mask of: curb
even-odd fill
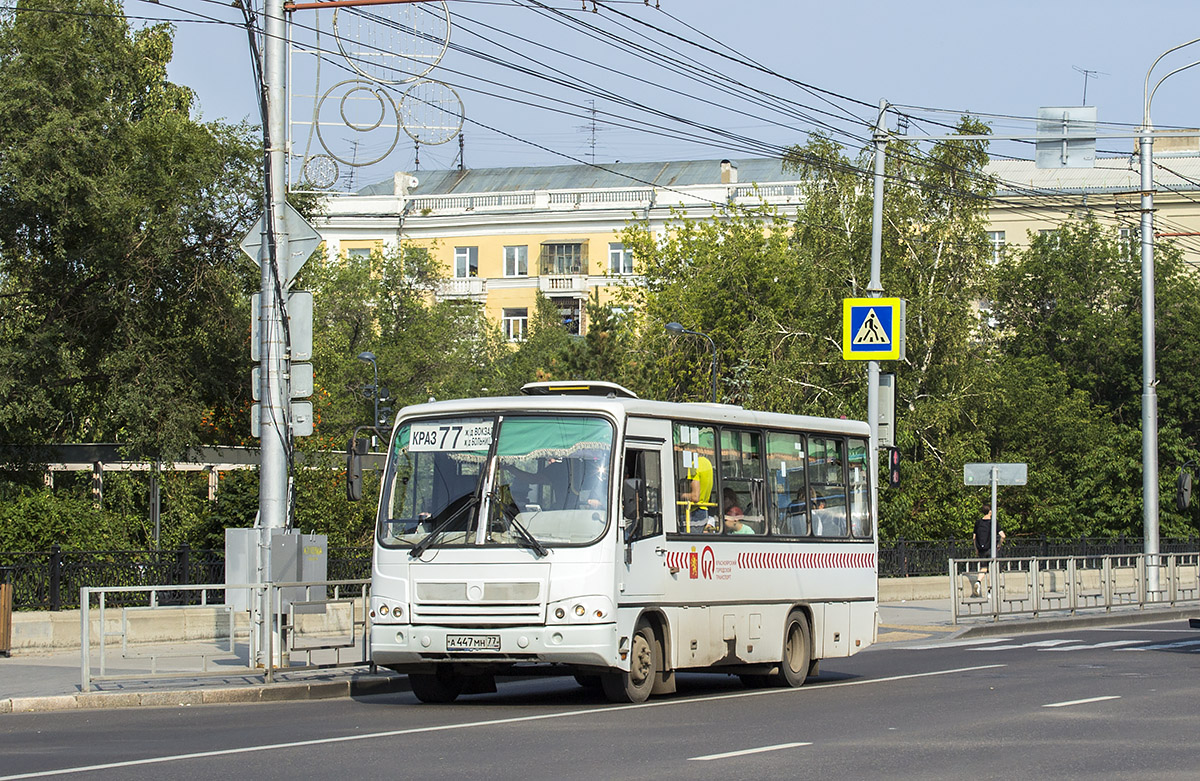
[[[1142,610],[1134,612],[1110,613],[1091,615],[1066,616],[1059,618],[1048,618],[996,621],[985,624],[967,625],[954,634],[955,638],[985,637],[1016,633],[1027,634],[1051,632],[1074,628],[1148,623],[1196,617],[1200,617],[1200,608],[1191,607],[1160,610]]]
[[[407,676],[372,676],[335,681],[280,683],[267,685],[142,692],[102,692],[0,699],[0,713],[30,713],[139,707],[173,707],[201,705],[255,703],[359,697],[411,691]]]

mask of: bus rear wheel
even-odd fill
[[[421,702],[428,703],[449,703],[455,701],[464,688],[464,681],[462,677],[455,675],[448,666],[440,666],[433,674],[421,673],[410,673],[408,677],[412,691]]]
[[[601,677],[601,684],[607,698],[612,702],[631,703],[640,703],[648,699],[654,684],[655,676],[661,668],[661,659],[657,640],[650,626],[644,622],[639,622],[631,640],[630,653],[630,670],[626,672],[604,673]]]
[[[784,632],[783,655],[779,673],[774,677],[777,685],[795,688],[801,686],[805,682],[812,661],[811,656],[810,630],[806,617],[801,612],[793,612],[788,615]]]

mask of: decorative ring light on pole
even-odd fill
[[[707,340],[711,349],[712,356],[711,361],[711,399],[713,403],[717,403],[717,351],[714,341],[706,334],[695,330],[687,329],[677,322],[670,322],[665,325],[665,330],[672,333],[678,333],[699,336]]]

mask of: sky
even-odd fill
[[[335,190],[355,189],[406,172],[457,167],[461,160],[469,168],[772,156],[820,131],[852,149],[864,143],[881,98],[895,106],[887,125],[905,124],[909,134],[945,134],[963,112],[980,116],[999,134],[1032,133],[1038,106],[1079,106],[1096,105],[1102,132],[1128,131],[1140,124],[1144,78],[1159,54],[1200,35],[1200,5],[1186,0],[1049,0],[990,3],[941,0],[809,2],[790,0],[608,0],[594,5],[587,0],[448,0],[449,40],[444,55],[423,78],[437,83],[379,83],[407,79],[432,62],[446,31],[440,3],[389,5],[339,11],[337,30],[330,10],[292,13],[292,180],[307,172]],[[128,16],[178,19],[171,79],[194,89],[203,119],[260,122],[248,42],[239,11],[219,0],[124,0]],[[1200,126],[1194,97],[1200,84],[1199,67],[1170,77],[1154,98],[1152,117],[1158,128]],[[1154,79],[1200,59],[1200,43],[1166,56],[1154,70]],[[991,151],[1032,159],[1032,145],[995,142]],[[1100,153],[1129,154],[1131,139],[1101,139]],[[458,101],[462,106],[462,130],[454,134]],[[320,118],[321,136],[311,131],[314,112]],[[416,27],[420,36],[393,32]]]

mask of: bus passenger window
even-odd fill
[[[766,532],[760,436],[759,432],[722,429],[721,434],[721,509],[723,520],[728,521],[732,513],[737,519],[722,524],[725,534],[760,534]]]
[[[681,533],[699,534],[716,532],[719,512],[714,497],[716,485],[713,463],[715,459],[715,434],[713,428],[679,423],[674,423],[673,428],[676,491],[676,530]]]
[[[847,535],[847,494],[844,473],[845,460],[844,455],[845,442],[841,439],[812,437],[809,442],[810,447],[808,465],[810,489],[811,519],[813,534],[824,537],[843,537]]]
[[[868,481],[868,458],[867,441],[852,438],[849,442],[849,477],[851,532],[855,538],[869,538],[872,533],[869,504]]]
[[[807,536],[810,532],[808,513],[808,491],[806,477],[806,448],[804,436],[800,434],[776,432],[767,432],[767,483],[770,487],[775,515],[771,532],[783,536]]]

